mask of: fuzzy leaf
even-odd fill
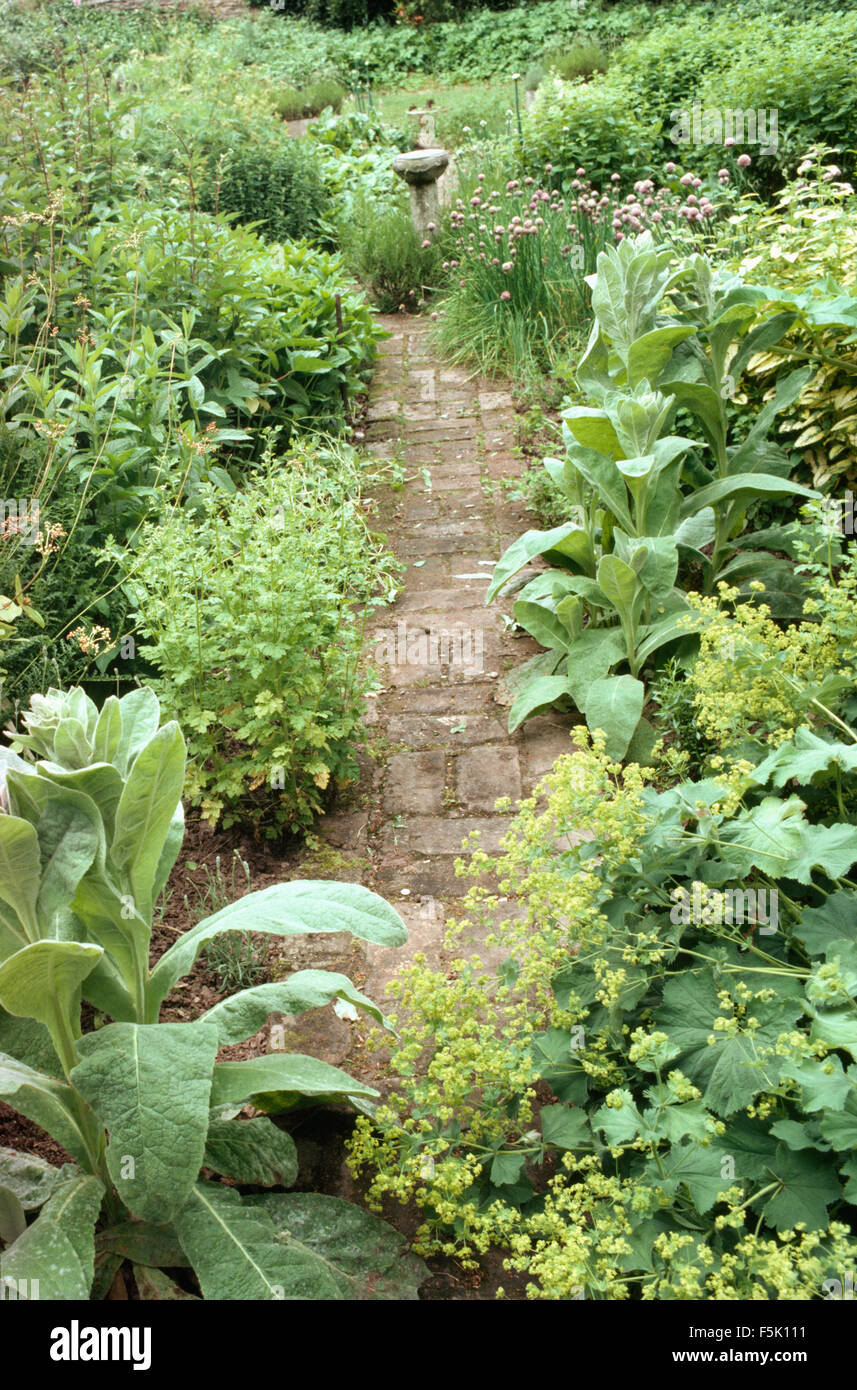
[[[386,1222],[357,1206],[331,1195],[309,1193],[279,1194],[252,1195],[248,1200],[272,1219],[280,1239],[291,1249],[302,1249],[316,1257],[339,1288],[342,1296],[351,1300],[416,1300],[418,1287],[429,1274],[423,1262],[412,1254],[404,1237]]]
[[[48,1301],[84,1300],[88,1298],[94,1275],[94,1228],[100,1209],[104,1190],[97,1178],[82,1173],[58,1185],[35,1221],[3,1255],[0,1285],[7,1281],[38,1281],[38,1299]]]
[[[110,1175],[127,1207],[139,1218],[159,1224],[170,1221],[186,1200],[201,1167],[209,1118],[209,1098],[213,1068],[217,1052],[217,1031],[212,1025],[199,1021],[191,1023],[159,1023],[150,1026],[116,1022],[83,1037],[77,1045],[81,1061],[72,1071],[72,1081],[110,1132],[107,1160]]]
[[[204,1166],[239,1183],[264,1187],[277,1186],[291,1186],[297,1178],[298,1168],[297,1152],[291,1135],[275,1126],[272,1121],[263,1116],[248,1120],[224,1119],[211,1121],[205,1148]]]

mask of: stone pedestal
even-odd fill
[[[412,218],[417,231],[423,239],[429,236],[429,223],[438,223],[440,212],[437,181],[449,165],[450,155],[444,150],[439,148],[421,149],[398,155],[393,162],[393,169],[409,186]]]

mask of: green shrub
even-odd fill
[[[337,114],[346,95],[345,89],[333,78],[321,78],[300,89],[287,88],[277,93],[274,99],[275,107],[283,120],[294,120],[315,116],[330,107]]]
[[[406,941],[405,924],[385,902],[360,885],[294,881],[274,884],[229,903],[151,957],[156,905],[183,845],[185,740],[174,721],[161,726],[156,696],[145,686],[97,707],[80,688],[34,700],[15,750],[2,749],[0,987],[0,1099],[47,1131],[72,1162],[61,1167],[6,1147],[0,1150],[2,1287],[50,1301],[103,1300],[112,1288],[160,1299],[321,1299],[413,1297],[425,1272],[399,1234],[334,1196],[263,1191],[292,1186],[299,1172],[295,1142],[267,1116],[306,1102],[363,1100],[379,1093],[321,1059],[282,1051],[282,1035],[268,1034],[268,1052],[220,1065],[219,1050],[257,1035],[271,1013],[294,1014],[344,998],[383,1023],[383,1015],[344,975],[313,970],[231,997],[196,1017],[160,1022],[161,1006],[208,946],[251,932],[270,940],[343,926],[360,939],[389,947]],[[104,1228],[134,1233],[133,1248],[103,1249]],[[328,1249],[330,1227],[348,1230],[348,1257]],[[234,1119],[250,1100],[267,1112],[246,1124]],[[298,1257],[285,1234],[301,1229]],[[155,1223],[157,1238],[136,1243]]]
[[[495,858],[476,850],[464,870],[478,878],[446,936],[449,966],[436,971],[421,961],[398,977],[393,1082],[384,1105],[356,1126],[352,1165],[373,1168],[372,1200],[416,1198],[423,1215],[418,1250],[473,1260],[474,1253],[508,1251],[505,1267],[527,1276],[527,1297],[557,1300],[823,1299],[826,1281],[855,1261],[853,1117],[857,1109],[854,925],[857,816],[812,814],[805,803],[808,783],[855,782],[855,733],[833,744],[802,729],[761,764],[740,766],[715,779],[658,790],[637,765],[620,770],[582,737],[521,807]],[[503,965],[483,964],[486,939]]]
[[[626,186],[652,173],[657,133],[657,121],[638,112],[638,104],[632,84],[611,75],[586,82],[564,83],[557,79],[543,81],[523,122],[522,154],[526,165],[534,175],[550,163],[553,167],[553,178],[560,181],[560,187],[567,188],[579,165],[596,186],[606,186],[615,172]]]
[[[370,677],[358,670],[365,614],[379,585],[390,582],[388,557],[369,539],[359,508],[360,464],[347,448],[294,452],[275,468],[269,457],[260,475],[227,502],[212,489],[202,489],[196,508],[173,512],[164,525],[146,531],[128,588],[136,600],[139,633],[151,640],[144,653],[160,673],[156,687],[163,704],[189,731],[187,796],[211,824],[249,823],[270,836],[307,826],[321,807],[324,790],[348,782],[355,774],[354,748],[361,738],[363,698]]]
[[[381,312],[391,313],[403,308],[413,313],[423,306],[426,297],[442,283],[443,277],[437,244],[429,238],[430,245],[425,245],[415,229],[410,214],[405,208],[395,207],[380,211],[372,208],[365,200],[357,205],[351,224],[343,229],[343,252],[348,264]]]
[[[329,200],[321,172],[310,147],[298,140],[289,139],[284,133],[279,143],[239,144],[226,149],[222,154],[209,153],[207,175],[200,191],[200,204],[205,210],[226,215],[234,222],[255,224],[257,231],[269,241],[286,241],[315,235],[329,208]]]
[[[549,71],[564,81],[572,81],[606,71],[608,59],[606,51],[595,38],[577,38],[564,47],[549,51],[545,56],[544,63]]]

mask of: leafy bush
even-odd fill
[[[392,313],[402,309],[412,312],[418,311],[444,278],[437,246],[431,239],[421,239],[414,227],[409,211],[399,206],[379,211],[363,201],[356,203],[352,223],[342,230],[344,255],[348,264],[381,312]]]
[[[566,82],[588,77],[595,73],[606,72],[608,56],[601,44],[594,38],[577,38],[566,46],[550,51],[545,55],[544,64],[550,72]]]
[[[345,446],[294,452],[275,470],[269,458],[261,474],[227,503],[213,488],[202,488],[196,508],[178,511],[143,535],[129,588],[136,601],[138,630],[152,642],[143,652],[161,674],[156,686],[163,704],[189,730],[188,796],[211,824],[248,821],[271,836],[306,826],[321,807],[323,791],[353,779],[368,674],[358,671],[366,609],[389,598],[392,562],[368,535],[360,511],[360,464]]]
[[[282,136],[278,144],[264,143],[231,144],[220,154],[216,148],[208,153],[207,175],[200,191],[200,206],[206,211],[224,214],[233,222],[254,224],[256,230],[269,241],[284,241],[315,236],[329,209],[329,200],[320,169],[307,143]]]
[[[511,729],[553,701],[571,696],[591,727],[604,730],[610,755],[620,759],[645,728],[643,670],[649,660],[681,639],[687,628],[687,603],[678,580],[680,564],[698,566],[707,590],[721,576],[751,586],[763,574],[779,600],[779,618],[795,611],[791,568],[762,547],[781,547],[789,534],[781,527],[749,537],[742,535],[749,505],[770,499],[813,495],[788,478],[789,458],[766,436],[778,412],[794,401],[809,378],[806,369],[791,373],[740,439],[731,429],[729,398],[757,343],[778,341],[794,321],[794,314],[767,305],[769,293],[713,268],[701,255],[677,261],[669,249],[657,249],[648,233],[599,254],[592,299],[596,321],[577,378],[598,406],[571,406],[562,412],[566,460],[546,459],[546,468],[576,510],[573,519],[548,532],[528,531],[512,544],[497,564],[487,597],[489,601],[538,554],[555,567],[532,578],[520,592],[513,611],[517,621],[550,650],[519,669],[509,723]],[[678,408],[687,411],[711,456],[703,460],[692,437],[671,433]],[[625,664],[631,673],[607,676],[612,667]],[[675,313],[663,314],[658,306],[673,299]]]
[[[856,733],[835,744],[802,730],[761,766],[741,765],[727,776],[656,791],[636,765],[621,769],[587,744],[558,763],[534,796],[523,804],[497,857],[474,852],[468,867],[473,876],[490,872],[492,887],[473,887],[447,937],[451,965],[439,972],[420,962],[400,978],[393,1090],[372,1121],[359,1119],[351,1163],[372,1168],[373,1198],[416,1199],[425,1214],[416,1248],[468,1259],[492,1246],[508,1251],[506,1267],[529,1276],[528,1296],[545,1299],[809,1299],[825,1297],[824,1280],[855,1264],[853,1116],[857,1113],[854,916],[857,831],[854,814],[835,825],[809,813],[802,797],[776,790],[791,778],[803,787],[836,771],[853,783]],[[496,971],[467,951],[473,937],[506,957]],[[515,892],[514,917],[502,904]]]
[[[566,191],[578,166],[584,167],[589,178],[597,185],[607,185],[615,173],[626,186],[636,178],[650,176],[654,169],[657,122],[643,110],[639,115],[633,85],[613,76],[607,79],[569,84],[556,78],[543,81],[523,122],[522,156],[530,173],[536,174],[549,162],[560,185]]]
[[[854,306],[847,303],[857,281],[857,227],[851,210],[852,186],[842,180],[830,150],[813,148],[799,164],[797,176],[784,187],[771,209],[749,197],[742,198],[731,217],[726,245],[735,268],[771,283],[773,294],[790,292],[820,300],[821,309],[828,295],[836,299],[844,322],[837,324],[802,316],[784,339],[750,359],[742,386],[748,408],[756,408],[771,398],[779,381],[795,367],[810,364],[813,374],[794,404],[783,413],[778,429],[793,449],[801,451],[809,481],[827,491],[833,483],[857,484],[857,360],[852,343]],[[837,286],[851,292],[837,295]]]
[[[185,827],[180,799],[186,750],[177,724],[160,725],[159,704],[149,689],[108,700],[100,712],[79,688],[37,699],[26,720],[28,734],[17,741],[40,757],[39,769],[5,749],[0,872],[0,1098],[50,1133],[72,1160],[60,1170],[7,1149],[0,1151],[2,1281],[49,1300],[104,1298],[123,1268],[157,1298],[267,1299],[414,1296],[423,1270],[387,1227],[338,1199],[259,1191],[292,1186],[298,1167],[294,1140],[264,1115],[243,1124],[235,1118],[250,1099],[269,1112],[324,1098],[361,1099],[378,1093],[321,1060],[274,1050],[246,1061],[219,1063],[218,1049],[253,1036],[274,1012],[294,1013],[342,998],[382,1020],[381,1012],[343,976],[310,970],[233,996],[190,1023],[158,1023],[161,1004],[207,943],[250,929],[274,938],[336,928],[391,947],[406,940],[405,926],[389,906],[361,886],[286,882],[246,896],[188,931],[150,967],[153,905],[179,853]],[[331,1222],[346,1223],[358,1244],[380,1245],[380,1257],[367,1259],[366,1286],[324,1252]],[[83,1034],[82,999],[113,1020]],[[163,1271],[192,1268],[197,1284],[183,1287]],[[201,1178],[203,1168],[228,1180]]]
[[[334,79],[319,79],[300,89],[284,89],[276,94],[274,101],[277,110],[283,120],[294,120],[314,116],[329,108],[338,113],[346,94],[345,89]]]

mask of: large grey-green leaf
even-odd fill
[[[282,1053],[240,1061],[218,1063],[215,1068],[211,1091],[211,1106],[248,1100],[252,1097],[277,1096],[281,1102],[278,1108],[284,1109],[301,1097],[322,1098],[377,1097],[377,1091],[330,1064],[308,1055]]]
[[[571,639],[565,626],[552,608],[543,603],[518,599],[513,608],[513,615],[517,625],[527,631],[544,647],[555,647],[567,652]]]
[[[57,1185],[75,1173],[74,1165],[65,1165],[61,1170],[38,1156],[5,1147],[0,1147],[0,1184],[14,1192],[24,1209],[30,1211],[39,1209],[53,1192]]]
[[[5,1054],[0,1053],[0,1099],[45,1130],[75,1159],[85,1167],[90,1165],[91,1159],[76,1119],[74,1091],[66,1083],[50,1077]]]
[[[135,1264],[133,1272],[140,1301],[199,1301],[197,1295],[184,1290],[159,1269]]]
[[[116,812],[115,835],[110,850],[110,858],[117,869],[125,872],[137,910],[145,919],[151,914],[153,889],[159,864],[183,789],[186,754],[185,744],[178,723],[170,722],[156,733],[138,754],[128,776]]]
[[[52,1077],[62,1080],[64,1075],[61,1063],[45,1026],[31,1019],[16,1018],[0,1007],[0,1052],[7,1054]]]
[[[33,1296],[46,1301],[87,1300],[94,1276],[94,1231],[105,1189],[97,1178],[82,1174],[71,1178],[57,1187],[35,1221],[3,1255],[0,1286],[11,1281],[20,1288],[23,1280],[31,1290],[35,1282],[38,1292]]]
[[[407,940],[407,930],[399,914],[380,897],[361,885],[335,882],[297,880],[279,884],[245,896],[206,919],[181,937],[161,958],[152,974],[150,992],[153,1007],[164,999],[175,982],[190,970],[201,947],[213,937],[227,931],[250,931],[284,937],[301,934],[348,931],[359,938],[387,946],[399,946]]]
[[[8,923],[23,942],[28,939],[35,939],[38,934],[36,909],[41,873],[38,837],[34,828],[28,821],[15,816],[0,814],[0,899],[13,909],[18,926]]]
[[[77,1042],[81,1060],[72,1073],[72,1081],[110,1132],[107,1160],[109,1172],[125,1205],[140,1219],[160,1223],[169,1222],[184,1203],[201,1167],[208,1124],[212,1071],[217,1051],[217,1029],[210,1024],[198,1021],[191,1023],[163,1023],[148,1025],[113,1023]]]
[[[103,953],[99,946],[71,941],[45,940],[28,945],[0,965],[0,1006],[13,1016],[32,1019],[46,1027],[66,1074],[74,1062],[73,1040],[80,1031],[80,1002],[82,982],[97,965]]]
[[[272,1013],[295,1014],[329,1004],[333,999],[341,998],[370,1014],[386,1027],[391,1025],[379,1008],[355,987],[347,977],[339,973],[320,970],[297,971],[285,981],[262,984],[227,997],[202,1015],[203,1020],[217,1026],[219,1047],[244,1041],[262,1028]]]
[[[411,1253],[406,1239],[385,1221],[353,1204],[331,1195],[310,1193],[270,1193],[251,1196],[245,1200],[269,1215],[282,1239],[292,1247],[302,1247],[322,1259],[345,1298],[352,1300],[416,1300],[421,1283],[428,1277],[428,1270],[422,1261]]]
[[[645,692],[642,682],[628,675],[622,675],[592,682],[587,692],[584,712],[590,730],[602,729],[606,735],[605,751],[611,759],[620,760],[625,755],[641,716]]]
[[[0,965],[0,1005],[14,1016],[35,1019],[47,1028],[59,1056],[63,1061],[63,1046],[70,1047],[69,1041],[79,1029],[79,1003],[81,983],[97,964],[103,953],[99,946],[69,941],[44,940],[28,945]]]
[[[78,770],[67,770],[52,763],[39,763],[39,774],[59,789],[70,788],[88,798],[96,814],[88,817],[90,821],[103,822],[107,840],[112,839],[114,829],[116,809],[121,797],[123,782],[116,768],[109,764],[94,764]],[[67,806],[70,812],[72,802],[60,796],[60,804]],[[79,819],[85,814],[81,803],[77,801]],[[39,827],[39,839],[43,841],[42,823]]]
[[[7,1245],[14,1243],[23,1233],[27,1226],[25,1211],[16,1193],[11,1189],[0,1182],[0,1243]]]
[[[509,732],[512,732],[528,719],[552,705],[563,696],[568,694],[568,679],[562,675],[536,675],[522,686],[518,692],[510,709],[508,721]]]
[[[690,494],[681,504],[680,514],[683,518],[690,516],[707,507],[714,507],[727,500],[731,502],[747,502],[759,497],[790,495],[819,499],[820,493],[787,479],[764,473],[737,473],[732,476],[722,478]]]
[[[521,535],[509,546],[495,566],[490,584],[486,596],[486,603],[490,603],[507,581],[534,558],[555,549],[557,545],[569,537],[579,529],[576,522],[569,522],[547,531],[530,530]]]
[[[113,763],[118,751],[121,740],[123,722],[120,701],[114,696],[110,696],[104,702],[95,725],[92,742],[93,758],[96,763]]]
[[[89,868],[97,854],[100,838],[100,826],[75,800],[65,800],[59,795],[45,804],[39,823],[38,832],[41,860],[41,882],[38,890],[37,914],[43,934],[47,935],[56,914],[69,906],[74,896],[80,880]],[[70,777],[80,777],[81,773],[72,773]],[[109,771],[118,778],[115,769]]]
[[[225,1119],[214,1120],[210,1123],[205,1151],[204,1166],[239,1183],[264,1187],[293,1185],[298,1175],[298,1159],[295,1144],[290,1134],[280,1129],[267,1117],[257,1117],[249,1120]]]
[[[340,1286],[323,1260],[302,1246],[289,1245],[280,1239],[271,1218],[263,1211],[243,1201],[236,1191],[217,1184],[200,1182],[196,1184],[176,1221],[179,1237],[197,1275],[204,1297],[210,1300],[339,1300],[343,1298]]]
[[[119,700],[122,719],[122,732],[113,761],[124,778],[139,752],[157,732],[160,718],[160,706],[154,691],[149,687],[142,687],[131,691]]]
[[[182,1267],[188,1262],[172,1224],[155,1224],[132,1219],[117,1224],[99,1232],[96,1238],[96,1249],[99,1254],[127,1259],[142,1265],[149,1265],[165,1268]]]

